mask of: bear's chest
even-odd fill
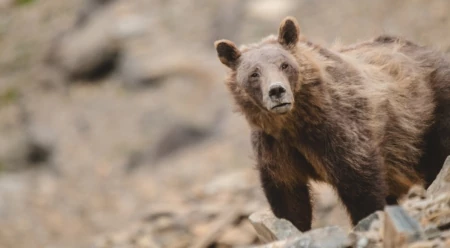
[[[305,138],[304,134],[285,132],[281,137],[281,141],[292,146],[293,159],[290,159],[294,162],[290,166],[295,167],[289,171],[300,173],[314,180],[328,182],[328,173],[324,164],[323,158],[320,151],[322,151],[326,145],[326,140],[321,139],[321,135],[316,135],[313,133],[310,134],[309,139]],[[314,137],[315,142],[311,141],[311,137]]]

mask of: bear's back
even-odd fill
[[[371,41],[344,48],[338,51],[345,60],[350,63],[361,72],[365,86],[360,89],[361,95],[365,95],[371,103],[371,121],[373,133],[382,153],[385,165],[390,175],[390,185],[391,193],[395,195],[401,195],[412,185],[421,181],[417,174],[410,166],[418,163],[422,154],[421,140],[428,128],[433,123],[435,104],[434,93],[430,81],[431,75],[436,68],[433,66],[436,55],[433,51],[416,45],[410,42],[393,37],[387,37],[383,36]]]

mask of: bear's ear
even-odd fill
[[[281,23],[280,25],[278,37],[278,42],[282,45],[288,48],[291,48],[295,46],[299,40],[300,30],[297,20],[293,17],[286,17]]]
[[[236,65],[237,61],[241,55],[241,53],[234,43],[228,40],[219,40],[214,43],[214,44],[219,58],[222,63],[228,67],[233,69]]]

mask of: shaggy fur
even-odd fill
[[[236,103],[239,111],[243,113],[252,129],[251,139],[255,152],[263,189],[275,215],[289,220],[302,231],[311,229],[312,209],[308,183],[312,180],[327,182],[333,186],[347,209],[354,224],[372,212],[383,209],[386,203],[393,204],[414,184],[429,185],[436,176],[450,150],[450,62],[440,53],[399,38],[384,36],[366,42],[332,50],[318,46],[300,37],[298,25],[295,19],[288,17],[281,24],[278,37],[270,36],[258,43],[237,49],[232,42],[223,40],[215,42],[219,58],[231,71],[226,84]],[[268,89],[273,80],[281,83],[287,94],[292,92],[293,99],[283,95],[276,101],[292,104],[291,108],[283,107],[281,114],[268,109]]]

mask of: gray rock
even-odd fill
[[[358,232],[362,232],[369,231],[372,224],[373,223],[380,220],[380,215],[384,212],[380,211],[378,211],[371,214],[365,218],[360,221],[353,229],[354,231]]]
[[[422,239],[424,235],[421,227],[417,221],[408,215],[406,211],[402,207],[398,206],[389,206],[385,208],[385,214],[384,236],[384,247],[389,248],[401,247],[405,245]]]
[[[335,226],[330,226],[332,227],[327,227],[315,229],[302,234],[296,237],[289,239],[283,246],[283,248],[336,248],[345,247],[350,244],[350,240],[346,232],[339,227]]]
[[[278,241],[270,243],[264,245],[256,246],[252,246],[252,248],[282,248],[286,245],[287,241],[288,240],[281,240],[283,241]]]
[[[437,238],[441,235],[441,231],[435,226],[433,225],[427,226],[429,227],[424,228],[424,234],[427,239],[432,239]]]
[[[450,192],[450,156],[448,156],[444,163],[444,164],[440,172],[436,178],[427,190],[427,194],[432,195],[436,195],[440,193],[449,192]]]
[[[339,227],[335,226],[330,226],[332,227],[327,227],[315,229],[292,237],[291,238],[274,242],[261,246],[256,246],[259,248],[333,248],[350,247],[352,242],[349,238],[347,234]]]
[[[302,234],[292,223],[284,219],[280,219],[276,218],[270,210],[266,210],[264,211],[260,211],[253,214],[249,216],[249,219],[261,239],[266,242],[270,242],[285,239],[294,236]]]

